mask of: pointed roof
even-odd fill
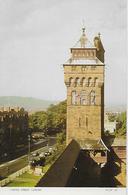
[[[101,47],[101,43],[102,45],[100,38],[100,34],[99,37],[95,37],[94,45],[95,44],[94,46],[88,39],[85,32],[85,28],[82,28],[82,34],[80,38],[74,46],[74,47],[71,48],[71,54],[72,54],[70,58],[63,64],[67,66],[76,65],[81,65],[86,66],[84,65],[99,66],[104,66],[104,64],[96,55],[96,53],[92,54],[94,55],[88,55],[87,57],[88,52],[89,50],[89,53],[92,49],[92,52],[96,51],[99,46],[99,42],[100,43],[100,47]],[[86,50],[87,52],[87,53],[85,53],[85,57],[82,53],[82,57],[80,53],[79,53],[81,50]],[[78,52],[74,55],[73,56],[73,51],[76,52],[76,51]],[[98,38],[98,43],[97,41]]]
[[[105,51],[101,40],[101,34],[99,32],[97,37],[96,35],[94,38],[94,44],[97,49],[97,50],[101,50]]]
[[[107,151],[105,150],[110,151],[105,144],[102,139],[96,140],[84,139],[82,140],[78,140],[82,148],[88,150],[104,150]]]
[[[72,48],[96,48],[88,39],[85,33],[85,28],[82,28],[82,34],[80,38],[77,42]]]

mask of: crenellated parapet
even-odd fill
[[[23,109],[25,108],[18,108],[20,107],[15,108],[7,107],[2,107],[2,109],[0,109],[0,129],[3,129],[5,131],[8,129],[16,129],[18,128],[23,130],[23,131],[28,129],[28,112]]]
[[[24,108],[15,107],[17,108],[6,107],[3,107],[1,108],[0,109],[0,122],[2,119],[2,121],[7,118],[11,118],[15,117],[15,120],[17,118],[24,117],[28,117],[28,112],[24,110]]]

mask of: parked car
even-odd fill
[[[48,152],[51,153],[53,152],[53,148],[49,148]]]
[[[43,152],[39,154],[39,157],[45,157],[45,153]]]
[[[46,156],[50,156],[50,152],[48,151],[43,154]]]
[[[36,153],[32,153],[33,158],[34,157],[39,156],[39,153],[37,151]]]

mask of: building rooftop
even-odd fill
[[[116,138],[112,135],[110,136],[106,136],[104,139],[105,143],[107,147],[118,147],[122,146],[126,147],[126,139],[124,138]]]
[[[89,65],[94,66],[92,65],[96,66],[97,65],[102,66],[105,64],[100,61],[102,60],[99,60],[96,54],[97,53],[95,52],[100,50],[100,43],[102,44],[100,39],[100,35],[99,37],[95,37],[95,40],[93,45],[88,39],[85,32],[85,28],[82,28],[82,34],[80,38],[74,46],[74,47],[71,48],[71,56],[66,63],[63,64],[66,65],[70,65],[68,66],[75,65]]]
[[[90,66],[95,65],[104,65],[96,56],[95,59],[89,59],[85,58],[81,59],[75,59],[71,58],[65,63],[63,64],[66,65],[92,65]]]
[[[78,141],[80,145],[82,148],[82,149],[89,150],[108,150],[109,152],[109,150],[105,144],[104,143],[102,139],[98,140],[95,140],[86,139]]]
[[[126,146],[126,139],[124,138],[115,138],[111,146]]]

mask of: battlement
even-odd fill
[[[23,112],[24,108],[16,107],[6,107],[2,106],[4,107],[0,107],[0,112],[8,112],[13,111],[18,112],[22,109]]]

